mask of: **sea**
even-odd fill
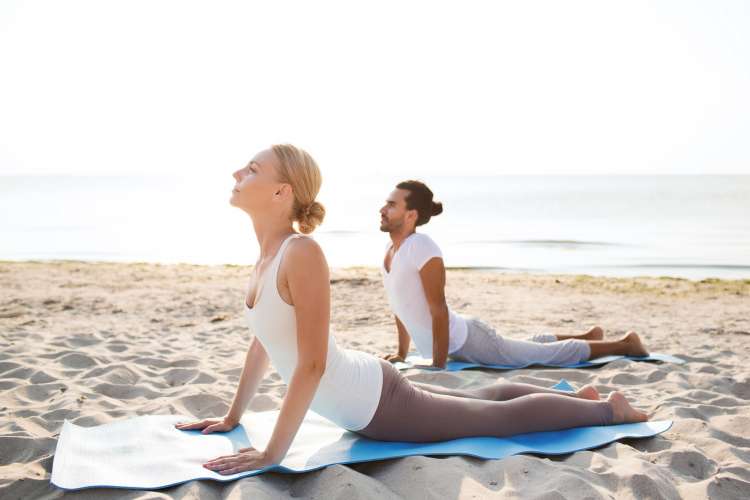
[[[438,176],[422,178],[443,204],[445,212],[417,230],[430,235],[441,247],[447,267],[513,272],[580,274],[603,276],[669,276],[698,280],[710,278],[750,279],[750,176],[679,175],[627,176]],[[228,174],[105,176],[60,175],[0,176],[0,261],[61,260],[249,265],[257,260],[258,248],[249,216],[228,204],[234,181]],[[392,175],[326,177],[319,198],[328,211],[324,223],[312,234],[322,247],[331,267],[380,266],[389,236],[379,231],[379,208],[400,178]]]

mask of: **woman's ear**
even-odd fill
[[[292,193],[291,185],[284,183],[285,184],[280,184],[275,193],[275,196],[282,197],[282,198],[291,195]]]

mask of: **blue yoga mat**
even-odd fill
[[[477,363],[448,360],[445,371],[458,371],[471,368],[484,368],[502,370],[522,369],[531,366],[562,368],[582,368],[599,366],[621,359],[626,359],[634,361],[651,361],[668,362],[678,364],[682,364],[686,362],[678,357],[667,354],[653,353],[648,356],[642,357],[635,357],[619,355],[606,356],[570,365],[557,365],[530,363],[516,366],[512,365],[484,365]],[[394,366],[400,370],[412,368],[417,364],[427,365],[431,364],[432,360],[428,358],[423,358],[416,354],[412,354],[407,357],[406,362],[400,362],[394,363]]]
[[[464,455],[487,459],[498,459],[520,453],[555,455],[598,447],[625,438],[642,438],[654,436],[669,429],[672,421],[664,421],[579,428],[561,431],[533,433],[504,438],[484,437],[465,438],[435,443],[411,443],[374,441],[345,430],[313,412],[308,413],[286,457],[279,466],[225,476],[203,468],[201,464],[209,459],[232,453],[251,444],[261,449],[267,445],[279,411],[247,413],[240,425],[231,432],[204,435],[197,431],[179,431],[172,426],[191,417],[171,415],[141,416],[88,428],[78,426],[66,421],[60,434],[54,458],[51,481],[57,487],[70,490],[99,487],[139,489],[160,489],[193,480],[208,479],[225,482],[259,474],[269,470],[286,473],[310,472],[334,464],[347,464],[419,455]],[[567,382],[563,381],[554,387],[564,390],[574,390]]]

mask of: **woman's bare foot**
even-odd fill
[[[579,389],[576,393],[577,397],[582,399],[595,400],[600,400],[600,396],[598,390],[594,386],[590,385],[586,385]]]
[[[637,333],[633,331],[629,331],[623,338],[622,341],[628,344],[628,350],[627,355],[632,356],[639,357],[644,356],[648,356],[648,352],[643,345]]]
[[[630,423],[648,421],[648,417],[646,414],[635,409],[630,405],[623,394],[614,390],[608,397],[607,400],[610,404],[613,410],[613,424]]]

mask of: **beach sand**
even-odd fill
[[[248,267],[64,262],[3,262],[0,271],[0,498],[225,498],[476,498],[521,496],[527,498],[750,498],[750,280],[728,281],[507,274],[480,271],[448,270],[448,304],[458,312],[481,317],[507,336],[525,337],[540,331],[563,334],[580,333],[597,324],[612,338],[632,329],[640,333],[650,350],[678,355],[689,361],[684,365],[618,361],[596,369],[527,369],[503,372],[471,370],[458,373],[407,371],[409,379],[452,387],[476,387],[502,380],[550,386],[563,377],[576,385],[593,384],[604,393],[616,388],[655,419],[674,419],[673,429],[655,438],[614,443],[602,448],[553,458],[521,456],[492,461],[460,457],[414,457],[326,469],[299,475],[270,473],[225,484],[199,480],[156,492],[100,489],[66,494],[49,483],[57,437],[64,419],[88,427],[138,415],[178,413],[198,417],[220,416],[226,411],[234,393],[250,335],[242,316],[243,293],[249,271]],[[332,271],[332,329],[340,345],[380,355],[396,350],[396,333],[377,269],[354,268]],[[271,368],[249,410],[278,409],[286,390],[278,375]]]

